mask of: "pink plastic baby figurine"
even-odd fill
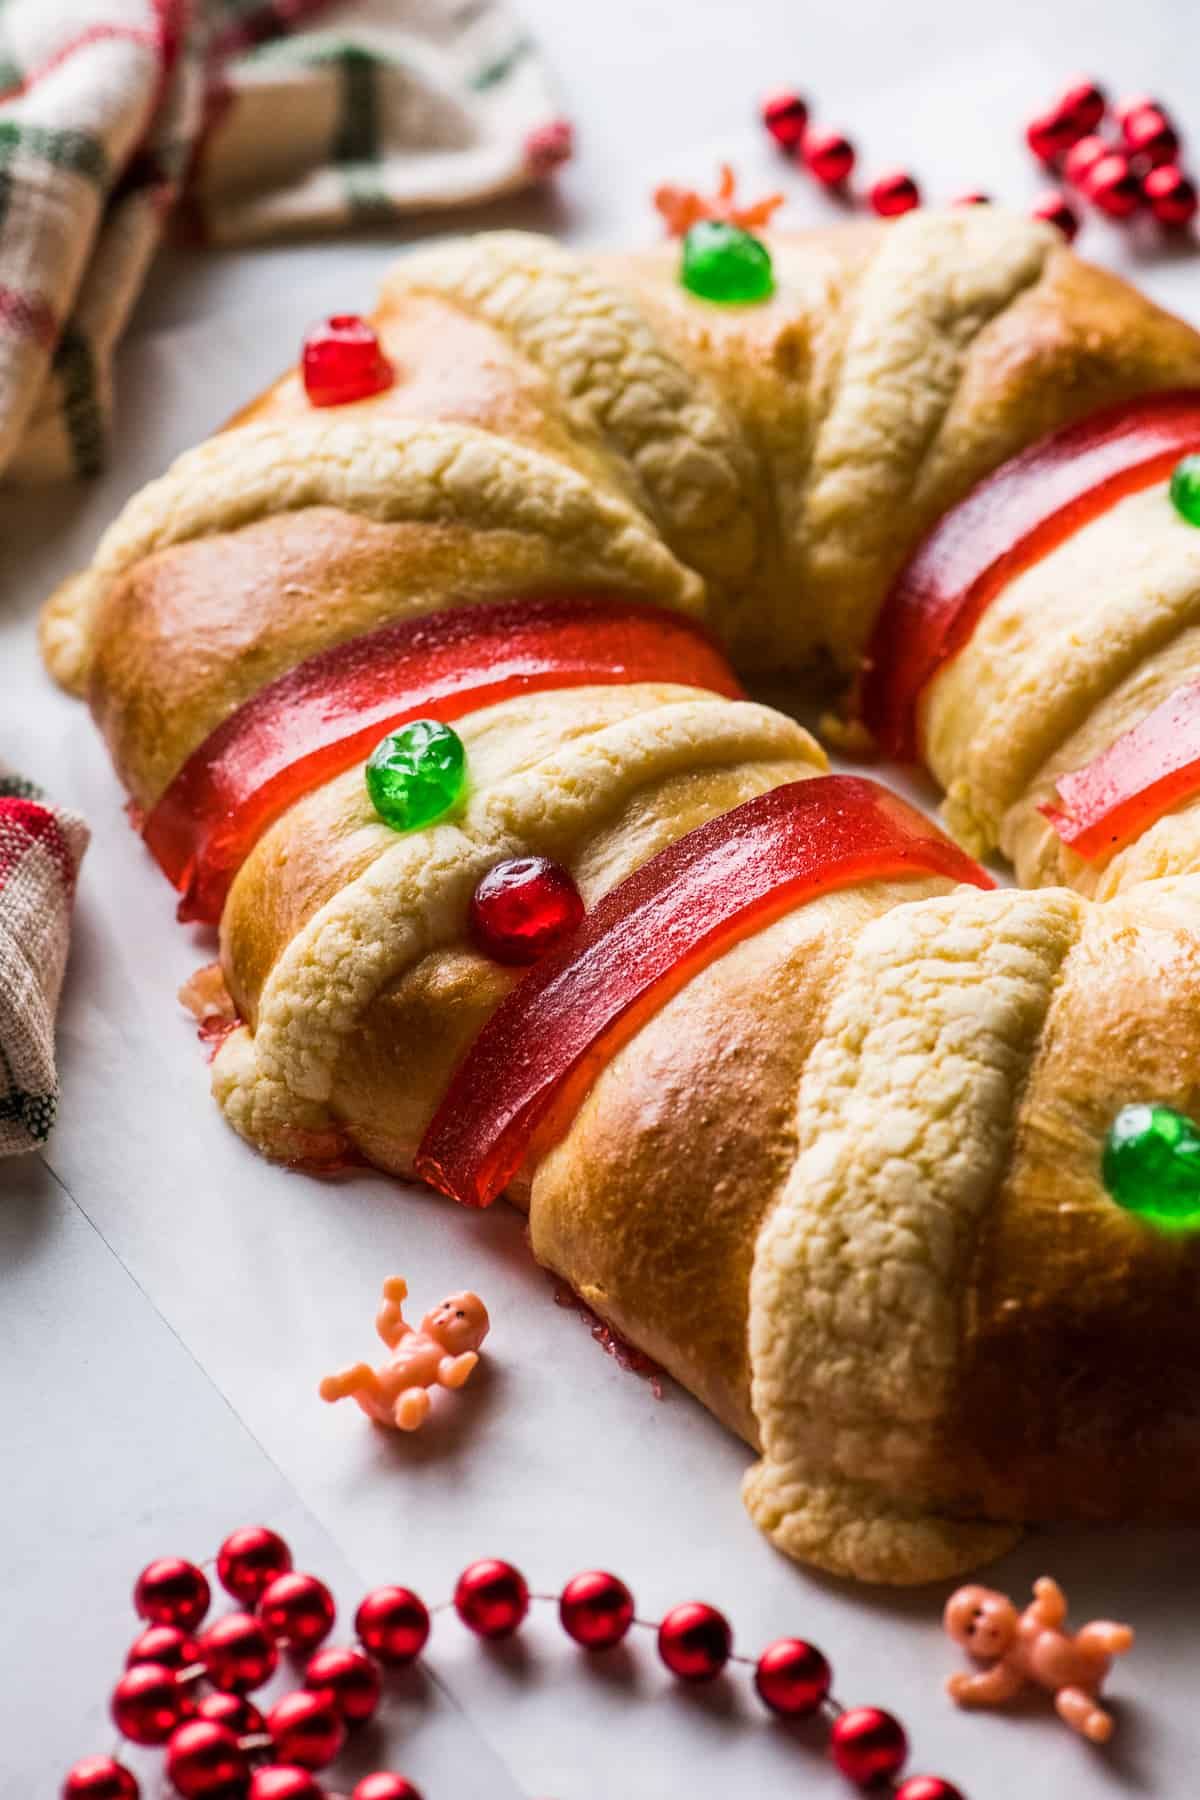
[[[1131,1649],[1135,1637],[1130,1626],[1100,1620],[1085,1625],[1072,1635],[1062,1630],[1068,1606],[1056,1581],[1045,1576],[1034,1583],[1034,1599],[1021,1615],[1004,1594],[975,1585],[962,1586],[950,1598],[943,1613],[946,1632],[965,1650],[990,1666],[976,1673],[959,1672],[948,1677],[947,1693],[961,1706],[990,1706],[1012,1699],[1027,1683],[1034,1683],[1054,1693],[1057,1713],[1069,1726],[1095,1744],[1108,1741],[1113,1729],[1113,1717],[1098,1704],[1099,1689],[1110,1669],[1112,1658]]]
[[[401,1309],[408,1292],[404,1279],[394,1276],[383,1283],[383,1301],[376,1318],[377,1333],[392,1354],[378,1369],[362,1362],[320,1381],[320,1397],[329,1403],[353,1396],[363,1411],[377,1423],[413,1432],[425,1422],[432,1405],[429,1389],[437,1385],[450,1389],[462,1388],[479,1361],[478,1352],[489,1330],[489,1317],[483,1302],[471,1291],[452,1295],[424,1317],[418,1330],[404,1320]]]

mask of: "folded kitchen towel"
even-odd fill
[[[33,784],[0,767],[0,1156],[35,1148],[47,1138],[57,1110],[58,1084],[54,1052],[54,1022],[68,948],[71,909],[79,865],[90,835],[80,816],[50,803]]]
[[[502,194],[544,177],[571,153],[570,128],[556,113],[538,51],[498,0],[69,0],[3,0],[0,4],[0,475],[26,480],[95,472],[103,463],[109,421],[111,355],[168,220],[207,242],[246,242],[284,233],[380,223],[408,210],[459,206]]]

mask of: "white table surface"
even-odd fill
[[[1079,1612],[1131,1617],[1142,1641],[1113,1684],[1122,1722],[1110,1753],[1090,1752],[1038,1708],[1010,1717],[959,1715],[940,1695],[954,1656],[936,1624],[944,1590],[882,1595],[814,1578],[779,1559],[747,1524],[737,1494],[746,1452],[675,1388],[661,1402],[602,1356],[576,1317],[555,1308],[507,1210],[475,1218],[373,1176],[321,1183],[261,1164],[222,1125],[207,1098],[204,1065],[172,994],[211,946],[172,921],[169,895],[121,820],[117,786],[90,723],[41,674],[31,639],[37,604],[49,583],[81,561],[122,498],[277,369],[313,314],[364,304],[398,237],[233,254],[164,256],[143,299],[119,367],[122,431],[114,469],[93,487],[0,499],[0,752],[86,810],[93,824],[61,1023],[63,1118],[45,1154],[0,1164],[0,1634],[0,1796],[41,1800],[76,1756],[111,1745],[104,1700],[134,1630],[127,1590],[139,1566],[165,1551],[205,1557],[236,1523],[269,1520],[349,1606],[370,1582],[399,1579],[438,1599],[474,1555],[510,1555],[542,1589],[593,1563],[613,1565],[634,1585],[643,1614],[698,1596],[725,1606],[747,1651],[788,1630],[811,1636],[832,1655],[840,1697],[892,1707],[911,1728],[914,1767],[952,1776],[973,1800],[1184,1800],[1196,1791],[1197,1533],[1071,1532],[1034,1535],[993,1574],[1016,1592],[1046,1567],[1062,1578]],[[581,149],[553,199],[521,201],[486,221],[537,225],[583,243],[654,229],[643,199],[652,181],[679,172],[705,177],[719,147],[731,148],[750,185],[779,171],[745,121],[762,87],[792,80],[859,140],[869,165],[909,162],[934,198],[977,185],[1019,202],[1039,185],[1017,143],[1017,124],[1076,69],[1164,94],[1200,134],[1193,0],[967,4],[819,6],[791,0],[528,0],[525,10],[558,70]],[[439,1619],[426,1678],[397,1683],[357,1765],[404,1767],[432,1800],[682,1800],[682,1796],[845,1796],[815,1737],[763,1726],[741,1680],[682,1693],[657,1669],[649,1640],[598,1669],[582,1668],[546,1609],[513,1650],[485,1653],[450,1619]],[[393,1441],[313,1397],[320,1372],[368,1350],[378,1282],[394,1268],[408,1276],[416,1310],[466,1280],[483,1290],[496,1320],[485,1377],[417,1440]],[[1158,295],[1200,321],[1199,264],[1094,225],[1082,248],[1139,271]],[[822,202],[785,171],[797,218],[822,216]]]

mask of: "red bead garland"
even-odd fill
[[[460,1620],[479,1636],[493,1640],[505,1638],[514,1634],[528,1612],[529,1594],[524,1577],[510,1564],[498,1559],[483,1559],[470,1565],[459,1578],[454,1595],[454,1606]]]
[[[783,151],[791,153],[798,149],[804,137],[808,119],[808,108],[804,99],[796,92],[789,90],[780,90],[767,95],[761,103],[760,114],[762,122],[769,134]]]
[[[1104,92],[1095,81],[1086,78],[1070,85],[1060,96],[1055,109],[1057,114],[1070,122],[1071,129],[1081,136],[1095,131],[1103,119],[1107,104]]]
[[[382,348],[377,334],[368,321],[355,314],[337,314],[314,326],[304,340],[301,363],[302,380],[309,401],[315,408],[348,404],[386,390],[394,381],[393,369]]]
[[[828,187],[839,187],[848,180],[855,166],[856,153],[849,139],[835,131],[809,132],[805,135],[802,146],[802,157],[805,166],[817,181]]]
[[[313,1649],[330,1633],[336,1616],[334,1601],[327,1587],[315,1577],[304,1573],[288,1572],[277,1577],[263,1590],[258,1603],[258,1615],[276,1641],[292,1648]]]
[[[249,1778],[247,1761],[235,1735],[228,1728],[208,1720],[198,1720],[179,1726],[167,1745],[166,1768],[168,1778],[185,1800],[228,1800],[243,1793]]]
[[[473,894],[469,911],[469,926],[474,941],[483,954],[504,965],[529,966],[568,937],[584,916],[584,903],[572,875],[559,864],[546,857],[531,855],[507,860],[496,865],[482,877]]]
[[[1097,134],[1089,134],[1074,145],[1066,156],[1063,167],[1064,176],[1073,186],[1082,187],[1089,173],[1099,161],[1109,153],[1110,145]]]
[[[1185,226],[1195,217],[1198,207],[1197,189],[1192,180],[1172,163],[1152,169],[1143,179],[1143,192],[1153,215],[1160,224],[1173,228]]]
[[[843,1711],[832,1724],[829,1753],[839,1770],[857,1784],[864,1787],[897,1776],[907,1756],[907,1739],[902,1727],[892,1715],[878,1708],[866,1706]]]
[[[877,178],[868,191],[868,200],[872,209],[879,217],[890,217],[899,216],[920,206],[921,198],[917,183],[911,175],[901,169],[887,173]]]
[[[659,1654],[667,1668],[681,1680],[698,1683],[714,1679],[726,1665],[732,1652],[732,1632],[727,1620],[717,1609],[701,1602],[688,1602],[677,1606],[667,1613],[659,1626],[658,1637]]]
[[[278,1662],[278,1653],[273,1638],[261,1620],[243,1612],[233,1612],[222,1617],[207,1629],[198,1641],[199,1654],[209,1680],[219,1689],[236,1693],[245,1693],[263,1685],[273,1674]]]
[[[764,1703],[773,1711],[784,1717],[804,1717],[816,1712],[829,1695],[833,1675],[828,1661],[816,1647],[802,1639],[784,1638],[770,1645],[761,1655],[755,1669],[755,1687]]]
[[[61,1800],[139,1800],[140,1790],[136,1779],[126,1767],[108,1756],[95,1756],[80,1760],[68,1774],[61,1790]]]
[[[111,1712],[118,1731],[130,1741],[143,1745],[157,1745],[165,1742],[193,1709],[187,1690],[180,1685],[174,1671],[162,1665],[151,1663],[137,1663],[122,1675],[112,1695]]]
[[[430,1631],[430,1615],[420,1598],[409,1589],[398,1586],[387,1586],[372,1590],[360,1604],[355,1617],[355,1629],[364,1647],[385,1664],[397,1666],[412,1662],[423,1650]]]
[[[132,1644],[126,1656],[126,1666],[131,1669],[135,1664],[151,1662],[176,1671],[196,1664],[200,1658],[196,1640],[176,1626],[166,1625],[154,1625],[147,1628]]]
[[[1157,107],[1147,106],[1136,110],[1122,122],[1122,133],[1127,151],[1131,157],[1141,158],[1144,166],[1156,167],[1176,160],[1180,146],[1179,137],[1164,113]]]
[[[1092,165],[1083,184],[1085,195],[1095,207],[1111,219],[1123,219],[1132,215],[1141,204],[1142,192],[1140,184],[1127,156],[1118,151],[1111,151]]]
[[[279,1576],[290,1571],[294,1565],[290,1548],[278,1534],[264,1526],[251,1526],[234,1531],[222,1543],[217,1555],[217,1573],[220,1583],[231,1596],[247,1608],[255,1606],[266,1588]]]
[[[329,1697],[343,1722],[356,1725],[369,1719],[377,1709],[382,1695],[382,1679],[377,1665],[361,1651],[350,1647],[337,1647],[321,1650],[309,1661],[305,1671],[305,1688]]]
[[[317,1578],[286,1570],[261,1586],[288,1547],[265,1528],[255,1527],[226,1539],[223,1586],[260,1589],[258,1614],[226,1613],[194,1642],[180,1626],[153,1626],[136,1641],[113,1698],[113,1714],[126,1737],[145,1744],[166,1742],[166,1775],[182,1800],[328,1800],[312,1773],[332,1763],[344,1745],[347,1726],[370,1719],[379,1703],[383,1683],[377,1661],[403,1665],[417,1658],[429,1635],[430,1613],[412,1590],[395,1585],[374,1589],[355,1614],[361,1646],[320,1650],[307,1661],[304,1688],[282,1697],[264,1718],[239,1689],[260,1684],[277,1665],[274,1631],[298,1645],[324,1637],[336,1616],[331,1594]],[[756,1691],[770,1712],[797,1719],[828,1708],[831,1757],[843,1774],[862,1787],[894,1779],[908,1754],[904,1730],[890,1714],[869,1706],[843,1711],[829,1699],[832,1672],[821,1651],[801,1638],[783,1638],[768,1646],[753,1666]],[[656,1627],[634,1617],[634,1600],[625,1583],[608,1571],[592,1569],[571,1578],[556,1599],[566,1635],[589,1651],[617,1645],[634,1625],[656,1630],[661,1661],[681,1680],[698,1683],[715,1678],[732,1658],[732,1631],[722,1613],[696,1600],[672,1608]],[[461,1621],[482,1638],[503,1638],[517,1631],[532,1598],[522,1573],[506,1561],[486,1559],[470,1564],[456,1584],[453,1605]],[[140,1800],[139,1784],[129,1770],[108,1756],[78,1762],[65,1778],[60,1800]],[[138,1604],[201,1605],[195,1566],[171,1557],[151,1565],[137,1585]],[[416,1787],[400,1774],[380,1771],[357,1782],[351,1800],[422,1800]],[[894,1800],[965,1800],[959,1789],[938,1776],[911,1776],[894,1790]],[[175,1665],[138,1660],[157,1646]],[[218,1691],[196,1696],[189,1686],[208,1678]],[[240,1568],[236,1539],[254,1551]]]
[[[155,1560],[142,1571],[134,1589],[134,1605],[139,1617],[155,1624],[174,1625],[187,1631],[193,1628],[204,1618],[210,1603],[211,1593],[208,1581],[199,1568],[181,1558],[169,1557]]]
[[[598,1651],[612,1648],[626,1636],[634,1619],[634,1598],[624,1583],[607,1571],[593,1570],[578,1574],[566,1584],[559,1598],[559,1616],[563,1628],[574,1641],[590,1651]]]
[[[345,1728],[331,1694],[324,1692],[312,1692],[306,1689],[285,1695],[268,1712],[266,1724],[280,1761],[313,1770],[323,1768],[337,1757],[345,1740]]]

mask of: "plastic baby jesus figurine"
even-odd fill
[[[1008,1701],[1030,1682],[1053,1692],[1056,1711],[1070,1727],[1095,1744],[1108,1741],[1113,1729],[1113,1717],[1098,1704],[1099,1691],[1115,1657],[1129,1651],[1135,1639],[1130,1626],[1100,1620],[1085,1625],[1072,1635],[1063,1630],[1068,1605],[1056,1581],[1045,1576],[1034,1583],[1034,1599],[1021,1615],[1004,1594],[975,1585],[963,1586],[952,1595],[943,1613],[945,1630],[963,1649],[991,1666],[976,1673],[959,1672],[948,1677],[947,1693],[961,1706],[990,1706]]]
[[[435,1386],[458,1390],[465,1384],[479,1361],[478,1352],[489,1330],[488,1312],[479,1297],[470,1291],[452,1295],[426,1315],[417,1329],[404,1320],[401,1309],[408,1292],[404,1279],[394,1276],[383,1283],[383,1302],[376,1316],[377,1333],[392,1354],[378,1369],[362,1362],[321,1380],[319,1393],[327,1403],[352,1397],[374,1422],[405,1431],[416,1431],[427,1419],[432,1403],[429,1390]]]

